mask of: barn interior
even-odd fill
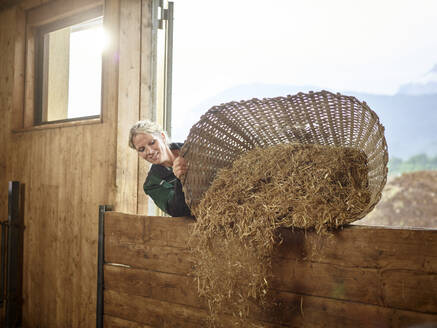
[[[0,0],[0,218],[2,222],[2,286],[0,323],[5,327],[206,327],[208,323],[208,306],[197,293],[197,287],[191,275],[192,265],[187,246],[192,218],[183,217],[171,218],[158,211],[142,189],[150,166],[128,147],[129,128],[135,121],[146,119],[157,121],[167,130],[171,124],[171,73],[172,53],[166,42],[172,37],[172,3],[156,0]],[[437,327],[437,224],[435,196],[432,191],[420,196],[408,194],[412,186],[422,193],[436,176],[414,178],[421,183],[405,182],[405,192],[398,193],[401,183],[391,179],[388,183],[409,210],[419,199],[427,199],[426,215],[435,220],[426,227],[388,227],[367,225],[390,220],[385,213],[395,211],[396,204],[385,203],[386,211],[369,218],[367,224],[346,227],[330,237],[296,231],[283,231],[284,241],[276,250],[272,267],[275,277],[272,285],[277,306],[269,312],[252,312],[250,323],[264,327]],[[68,85],[73,72],[67,51],[72,44],[70,33],[104,28],[105,47],[97,63],[85,69],[91,70],[98,66],[99,88],[89,90],[94,96],[86,100],[97,103],[98,111],[84,114],[69,114]],[[231,314],[224,313],[220,316],[223,327],[234,326]],[[423,214],[412,210],[405,215],[406,223]],[[16,242],[3,246],[10,235]],[[89,48],[95,42],[81,40]]]

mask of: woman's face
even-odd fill
[[[170,156],[171,152],[165,142],[165,138],[164,133],[158,136],[150,134],[144,133],[139,133],[133,137],[132,141],[140,157],[153,164],[161,164],[167,166],[171,166],[172,162]]]

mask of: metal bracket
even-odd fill
[[[98,239],[98,252],[97,285],[97,298],[96,321],[96,328],[103,328],[103,317],[104,309],[103,311],[104,302],[103,298],[104,282],[104,274],[103,267],[105,262],[104,261],[104,222],[105,212],[112,210],[112,207],[108,205],[99,205],[99,216]]]
[[[22,298],[23,257],[24,205],[25,186],[17,181],[9,181],[8,204],[8,220],[1,223],[2,230],[1,234],[2,238],[1,243],[1,262],[0,285],[1,303],[5,303],[5,308],[3,326],[5,328],[9,328],[21,326],[23,301]]]
[[[3,306],[4,301],[6,300],[5,293],[5,267],[6,269],[5,263],[6,259],[7,241],[7,232],[6,230],[8,226],[8,221],[2,221],[1,223],[0,221],[1,229],[1,247],[0,254],[1,258],[0,271],[0,307]]]
[[[169,14],[169,10],[168,9],[164,7],[164,2],[165,1],[161,0],[159,2],[158,8],[160,8],[160,16],[158,19],[158,27],[159,29],[163,29],[165,28],[164,23],[165,25],[165,21],[168,21]]]

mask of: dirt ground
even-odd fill
[[[381,199],[373,211],[368,214],[364,219],[355,222],[355,224],[375,225],[420,227],[437,228],[437,170],[433,171],[422,171],[407,173],[389,179],[383,191]]]

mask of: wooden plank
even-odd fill
[[[115,212],[105,212],[105,223],[104,227],[105,241],[105,246],[113,242],[118,243],[143,243],[147,240],[146,233],[148,233],[145,228],[146,222],[146,218],[138,215]]]
[[[208,307],[205,299],[199,297],[197,290],[197,285],[192,276],[175,274],[169,274],[161,272],[115,266],[109,265],[105,265],[105,291],[114,291],[131,295],[145,297],[160,301],[203,309],[207,311]],[[274,324],[279,324],[275,314],[270,315],[265,313],[259,308],[254,306],[251,311],[257,320]],[[223,313],[231,314],[233,308],[225,309]]]
[[[142,54],[141,61],[141,83],[140,87],[141,93],[140,119],[147,119],[155,121],[156,120],[156,116],[154,112],[154,96],[155,89],[153,80],[155,67],[155,53],[156,49],[154,37],[153,22],[152,12],[153,10],[152,5],[154,1],[147,0],[143,0],[141,9],[142,13],[141,32],[141,50]],[[139,182],[144,182],[144,179]]]
[[[381,271],[382,282],[382,286],[381,286],[384,302],[387,306],[395,308],[415,310],[418,311],[437,314],[437,274],[433,274],[409,270],[393,270]]]
[[[272,264],[273,277],[272,288],[279,290],[310,295],[327,297],[336,299],[345,300],[357,301],[365,303],[383,305],[382,286],[381,280],[376,269],[342,267],[330,264],[324,264],[312,262],[287,260],[275,258]]]
[[[104,298],[104,313],[112,316],[137,322],[150,325],[156,327],[198,327],[207,326],[207,314],[205,310],[171,303],[168,303],[144,297],[130,295],[126,293],[110,291],[105,291]]]
[[[152,23],[152,5],[153,1],[148,0],[146,1],[142,1],[141,30],[141,55],[140,90],[140,107],[139,120],[148,119],[154,121],[154,91],[155,91],[153,78],[154,60],[154,50],[152,34],[153,34]],[[150,198],[144,193],[143,186],[151,164],[144,160],[138,160],[138,166],[137,197],[138,201],[137,214],[148,214]]]
[[[63,19],[72,15],[91,9],[103,4],[103,0],[85,0],[65,1],[51,1],[47,2],[44,6],[39,6],[28,10],[27,18],[27,22],[28,26],[32,27],[44,25],[50,23],[54,21]]]
[[[156,246],[145,244],[125,243],[121,244],[113,243],[105,243],[105,261],[111,263],[123,264],[133,267],[159,271],[163,272],[184,274],[192,269],[192,263],[189,261],[190,257],[188,250],[180,248],[164,246]]]
[[[275,304],[266,313],[254,315],[250,320],[259,322],[262,317],[263,326],[320,327],[409,327],[413,325],[437,323],[437,315],[420,313],[364,304],[283,292],[278,292],[275,296]],[[158,327],[166,326],[195,327],[204,326],[207,314],[205,310],[168,302],[159,301],[154,299],[111,290],[105,290],[105,314]],[[221,315],[222,323],[228,324],[233,320],[227,315]],[[186,323],[187,315],[191,320]]]
[[[102,120],[105,124],[105,132],[112,132],[113,133],[107,136],[111,138],[109,145],[111,145],[112,165],[113,173],[115,177],[116,169],[115,165],[116,161],[116,131],[116,124],[117,116],[118,94],[119,62],[119,32],[120,0],[105,0],[104,11],[104,29],[107,34],[109,41],[102,55],[102,111],[101,116]]]
[[[25,50],[26,48],[25,60],[24,95],[23,122],[23,128],[28,128],[34,125],[34,100],[35,78],[35,31],[27,25],[26,27],[26,43]]]
[[[208,308],[206,300],[198,295],[196,282],[191,275],[170,274],[161,272],[115,266],[105,265],[105,290],[110,290],[137,296],[147,297],[156,300],[193,307],[201,308],[207,312]],[[254,306],[251,311],[255,314],[254,317],[258,320],[278,324],[274,316],[267,316],[259,307]],[[232,308],[225,309],[223,313],[232,314]]]
[[[40,6],[46,3],[53,1],[54,0],[17,0],[18,3],[18,1],[20,2],[19,7],[24,10],[28,10],[38,6]]]
[[[0,0],[0,11],[2,11],[18,4],[22,0]]]
[[[118,87],[119,69],[119,40],[120,0],[105,0],[104,11],[104,29],[107,34],[109,41],[105,51],[102,53],[102,108],[101,117],[104,127],[101,138],[96,138],[93,133],[92,159],[99,164],[98,176],[94,175],[92,181],[96,178],[103,181],[110,177],[114,177],[110,184],[102,191],[98,189],[99,183],[94,184],[92,191],[97,192],[96,195],[100,194],[99,205],[112,205],[115,201],[110,195],[115,195],[116,191],[115,185],[117,153],[117,142],[116,138],[117,124]],[[102,159],[100,150],[105,148],[109,149],[108,158]]]
[[[6,218],[8,214],[8,179],[9,181],[7,172],[11,164],[8,159],[12,146],[10,142],[10,111],[12,103],[12,94],[14,86],[12,78],[13,74],[14,50],[14,44],[15,12],[14,7],[0,12],[0,48],[1,50],[0,63],[0,148],[0,212],[1,218]]]
[[[348,226],[332,235],[318,236],[313,233],[305,233],[297,230],[293,232],[285,229],[280,230],[284,240],[276,252],[281,257],[300,260],[304,259],[315,262],[328,263],[354,267],[362,267],[386,269],[409,269],[433,273],[437,273],[437,229],[395,229],[379,227],[361,226]]]
[[[117,142],[116,181],[117,192],[114,207],[115,210],[124,212],[137,213],[137,191],[138,156],[136,152],[129,148],[128,144],[129,130],[130,126],[139,119],[140,94],[141,40],[140,36],[141,32],[141,0],[122,0],[120,3],[120,25],[119,38],[120,48],[119,73],[118,96]]]
[[[177,247],[185,248],[188,242],[190,225],[195,221],[191,218],[181,218],[144,216],[132,215],[116,212],[109,212],[105,214],[105,229],[106,243],[110,244],[111,242],[122,243],[137,243],[146,242],[151,245]]]
[[[348,301],[352,301],[421,312],[437,313],[437,305],[435,276],[425,276],[420,280],[416,280],[416,275],[396,276],[384,277],[378,276],[376,270],[364,269],[353,270],[349,268],[344,269],[316,263],[282,262],[273,265],[274,279],[271,286],[275,290],[284,291]],[[205,307],[204,302],[197,296],[197,287],[188,270],[185,275],[173,274],[121,267],[105,266],[105,284],[108,289],[122,291],[134,295],[149,297],[160,300],[200,307]]]
[[[41,194],[53,200],[53,204],[56,204],[56,198],[59,194],[59,190],[57,186],[39,185],[36,190],[32,188],[30,201],[38,203],[33,208],[32,221],[37,220],[40,218],[39,224],[31,225],[26,224],[26,228],[27,232],[32,234],[32,243],[34,247],[31,249],[26,249],[26,256],[38,260],[39,265],[29,266],[28,271],[25,275],[29,277],[29,283],[25,285],[27,289],[24,293],[28,295],[24,303],[25,307],[31,307],[28,310],[33,323],[39,322],[43,326],[48,327],[52,327],[56,325],[57,315],[57,299],[59,296],[53,286],[57,279],[59,271],[51,269],[56,261],[57,250],[56,245],[55,233],[57,225],[55,221],[57,216],[57,209],[52,207],[46,202],[38,202],[36,198]],[[52,313],[52,316],[45,316],[44,313]]]
[[[336,254],[332,251],[327,258],[313,260],[304,257],[296,259],[300,256],[274,257],[272,268],[273,272],[272,288],[279,290],[304,294],[365,303],[408,310],[433,313],[437,311],[437,274],[425,272],[421,269],[409,269],[409,263],[404,263],[404,269],[378,268],[367,267],[368,263],[352,265],[342,265]],[[184,242],[188,235],[187,227],[192,224],[189,219],[179,218],[140,217],[132,215],[128,216],[119,213],[108,213],[108,217],[106,233],[108,237],[106,242],[107,252],[106,261],[125,264],[138,268],[185,275],[190,275],[193,262],[188,251],[184,246]],[[283,242],[301,242],[301,246],[314,250],[309,242],[320,239],[313,239],[309,233],[304,240],[298,239],[303,236],[299,233],[295,233]],[[359,231],[363,229],[351,228],[342,232],[343,238],[342,243],[347,236],[348,230]],[[396,257],[402,257],[402,254],[392,254],[392,262],[397,261]],[[167,284],[165,278],[154,277],[156,281],[163,279],[160,284]],[[336,237],[331,237],[327,243],[333,242]],[[326,246],[326,240],[322,239],[322,245]],[[356,241],[360,237],[352,234]],[[166,293],[166,289],[162,289],[159,293]],[[294,235],[298,235],[296,239],[291,239]],[[124,237],[124,231],[128,231]],[[177,238],[181,239],[174,243]],[[414,262],[415,258],[409,260]],[[147,294],[142,296],[151,296]]]
[[[16,31],[15,40],[14,69],[14,78],[13,101],[13,113],[11,126],[13,129],[22,128],[23,126],[24,95],[24,85],[25,63],[25,50],[26,44],[25,33],[26,29],[25,24],[25,12],[16,7],[16,12],[15,27]]]
[[[343,230],[324,236],[320,236],[313,233],[296,230],[280,229],[284,240],[275,251],[275,256],[295,260],[305,260],[313,262],[328,263],[345,266],[381,269],[411,269],[431,273],[437,273],[437,229],[396,229],[362,226],[347,226]],[[171,245],[183,247],[189,239],[189,229],[183,229],[184,222],[189,218],[131,217],[130,221],[141,220],[151,220],[150,225],[151,233],[154,245]],[[113,231],[113,236],[129,234],[129,226],[125,225],[117,231]],[[174,231],[177,229],[173,237],[169,239],[169,231]],[[111,214],[107,217],[113,215],[122,218],[123,214]],[[117,224],[113,222],[109,224]]]
[[[147,325],[139,323],[132,321],[122,319],[110,316],[111,315],[104,315],[103,324],[105,328],[152,328],[152,326]]]
[[[271,313],[282,323],[294,327],[351,327],[361,328],[374,327],[412,327],[416,325],[429,324],[437,324],[437,315],[414,312],[394,309],[372,305],[337,300],[312,296],[281,292],[274,296],[278,303]]]
[[[208,322],[208,315],[206,310],[198,308],[160,301],[144,297],[130,295],[126,293],[107,290],[104,295],[104,309],[105,315],[107,315],[156,327],[206,327]],[[230,327],[234,326],[234,320],[231,316],[225,315],[221,315],[221,323],[226,327]],[[263,327],[270,328],[281,327],[267,322],[252,321]]]
[[[192,265],[189,253],[186,247],[189,225],[194,221],[189,218],[149,217],[121,214],[123,213],[109,212],[105,215],[105,261],[111,263],[116,263],[128,265],[134,267],[172,273],[184,273],[191,271]]]
[[[384,270],[361,267],[348,267],[337,265],[295,260],[286,260],[276,258],[272,265],[273,277],[272,288],[280,290],[309,295],[319,296],[342,300],[346,300],[420,312],[437,313],[437,275],[413,270]]]
[[[157,300],[203,308],[207,308],[206,304],[198,295],[197,290],[197,286],[192,276],[166,273],[139,269],[108,265],[104,265],[105,289],[123,292],[128,294],[152,298]]]
[[[16,133],[31,132],[41,130],[57,129],[61,128],[70,127],[77,127],[85,125],[100,125],[102,120],[100,119],[102,118],[90,118],[90,119],[74,121],[68,121],[60,123],[48,123],[35,126],[30,126],[16,129],[15,127],[12,132]]]

